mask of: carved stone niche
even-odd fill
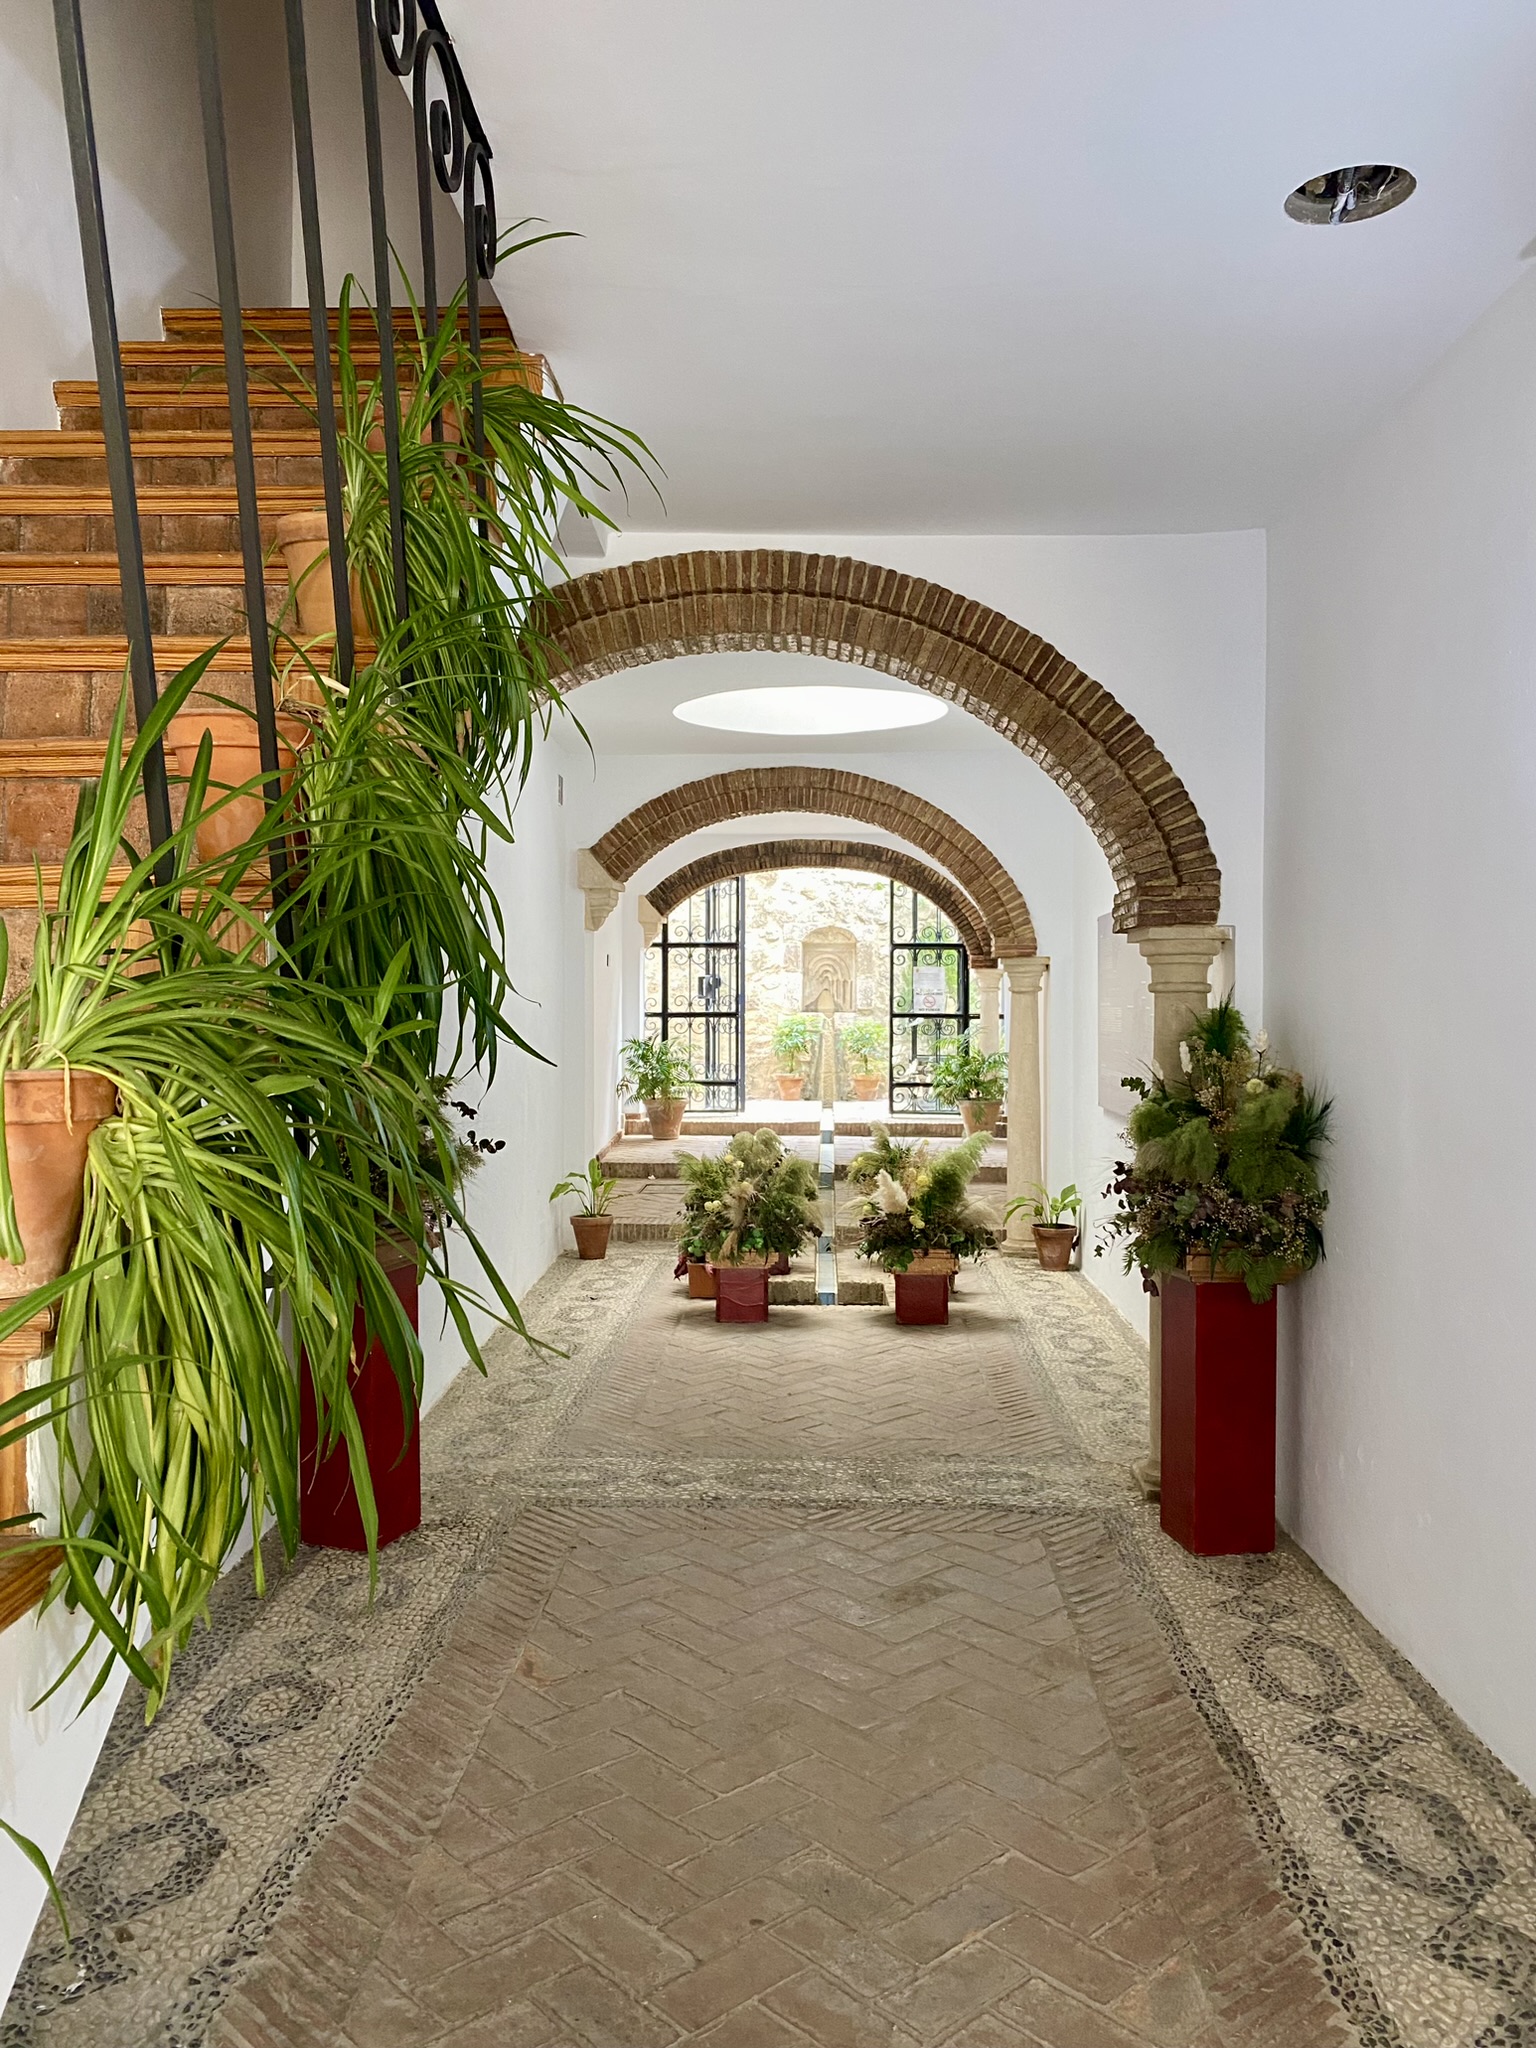
[[[844,928],[829,926],[806,932],[801,945],[802,1010],[806,1012],[822,1011],[849,1012],[855,1011],[858,943],[855,934]]]

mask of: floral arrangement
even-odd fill
[[[782,1255],[791,1256],[822,1227],[815,1167],[787,1153],[774,1131],[737,1134],[720,1155],[705,1157],[680,1152],[677,1162],[686,1193],[678,1238],[684,1257],[726,1265],[748,1264]]]
[[[1129,1120],[1128,1133],[1136,1148],[1133,1160],[1117,1162],[1110,1189],[1121,1205],[1107,1227],[1111,1238],[1125,1238],[1125,1267],[1151,1275],[1189,1265],[1191,1254],[1205,1254],[1216,1269],[1243,1277],[1255,1302],[1267,1300],[1280,1279],[1315,1265],[1324,1254],[1321,1221],[1328,1199],[1319,1182],[1318,1157],[1327,1135],[1332,1104],[1305,1087],[1302,1075],[1270,1063],[1266,1032],[1251,1038],[1239,1011],[1227,1000],[1196,1020],[1181,1042],[1178,1080],[1127,1078],[1123,1084],[1141,1097]]]
[[[984,1156],[988,1141],[985,1132],[937,1153],[925,1142],[895,1142],[883,1125],[871,1126],[873,1144],[849,1164],[849,1181],[867,1190],[860,1214],[860,1255],[898,1273],[907,1271],[915,1258],[928,1252],[950,1252],[956,1256],[977,1258],[997,1245],[999,1235],[991,1218],[971,1201],[968,1187]]]

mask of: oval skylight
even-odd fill
[[[929,724],[943,717],[948,707],[942,702],[917,692],[816,685],[764,687],[716,693],[689,700],[674,707],[674,717],[691,724],[740,733],[809,736],[892,730]]]

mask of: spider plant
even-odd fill
[[[388,664],[438,744],[458,750],[482,787],[526,775],[536,736],[559,701],[548,640],[538,623],[564,573],[557,525],[566,507],[610,527],[598,494],[633,470],[649,478],[653,460],[638,436],[521,382],[499,382],[490,349],[476,362],[460,327],[463,287],[447,304],[434,340],[413,297],[414,330],[395,339],[400,391],[400,455],[408,613],[397,620],[380,374],[371,360],[376,330],[354,277],[340,289],[335,347],[336,383],[349,569],[365,615],[393,643]],[[284,382],[314,411],[315,390],[308,368],[286,354]],[[467,446],[478,384],[483,447]],[[549,237],[541,236],[507,246],[505,256]],[[308,574],[329,576],[323,555]]]
[[[383,1230],[404,1225],[432,1260],[420,1219],[431,1195],[459,1222],[451,1133],[392,1045],[397,962],[374,990],[322,1000],[274,950],[260,896],[263,837],[213,867],[195,862],[195,830],[206,800],[210,752],[206,740],[188,785],[184,823],[156,856],[137,857],[125,835],[146,752],[201,678],[212,648],[175,679],[125,755],[126,695],[120,700],[99,784],[85,789],[53,912],[44,908],[28,982],[0,1012],[0,1074],[21,1067],[77,1067],[112,1078],[122,1110],[93,1133],[87,1155],[82,1228],[69,1270],[0,1312],[0,1337],[56,1304],[58,1332],[47,1384],[0,1406],[0,1447],[51,1429],[64,1561],[49,1594],[85,1611],[92,1629],[66,1673],[104,1644],[88,1698],[120,1658],[144,1688],[151,1716],[164,1697],[174,1659],[242,1530],[274,1523],[288,1555],[298,1546],[298,1385],[279,1306],[310,1374],[327,1442],[345,1441],[371,1547],[377,1525],[364,1445],[349,1389],[354,1308],[359,1302],[409,1401],[421,1391],[421,1350],[374,1250]],[[486,1306],[439,1268],[447,1303],[472,1358],[479,1360],[468,1309]],[[0,1251],[14,1260],[21,1250],[0,1142]],[[490,1272],[502,1317],[517,1323],[516,1305]],[[436,1146],[421,1150],[424,1118]],[[278,808],[271,830],[293,825]]]

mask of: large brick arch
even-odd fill
[[[803,868],[844,868],[873,873],[918,890],[948,916],[959,932],[973,967],[994,965],[998,950],[976,906],[953,880],[899,850],[865,842],[840,840],[782,839],[714,851],[679,868],[645,893],[656,914],[665,918],[683,901],[712,883],[750,873]]]
[[[1026,900],[994,854],[951,815],[898,786],[852,772],[819,768],[774,766],[725,772],[674,788],[637,807],[594,843],[590,852],[616,884],[626,883],[648,860],[689,834],[748,816],[797,811],[853,819],[881,828],[921,849],[955,878],[976,904],[1001,955],[1033,955],[1038,947]]]
[[[776,550],[740,550],[663,556],[576,577],[556,593],[548,623],[566,686],[656,660],[709,651],[780,650],[823,656],[892,673],[961,706],[1018,746],[1064,789],[1094,832],[1116,878],[1115,927],[1212,924],[1220,913],[1220,875],[1202,821],[1178,776],[1150,737],[1110,694],[1041,638],[998,612],[927,581],[854,560]]]

